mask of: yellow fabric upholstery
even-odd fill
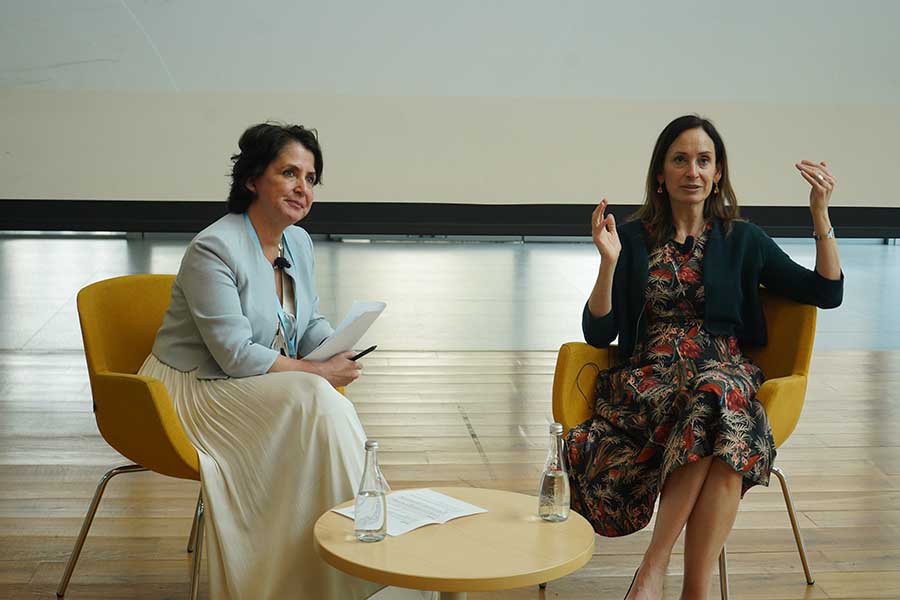
[[[599,372],[616,363],[610,360],[614,347],[598,348],[579,342],[569,342],[562,345],[559,351],[554,375],[552,393],[552,407],[555,421],[562,424],[565,432],[574,426],[583,422],[593,415],[593,395],[594,385]]]
[[[816,308],[779,297],[761,288],[760,293],[767,324],[768,344],[763,347],[743,349],[761,369],[768,379],[760,388],[757,397],[764,407],[771,426],[776,446],[780,446],[793,431],[799,419],[804,401],[815,332]],[[594,386],[598,372],[615,363],[615,346],[599,349],[581,342],[568,342],[559,349],[553,385],[553,414],[556,421],[562,423],[566,431],[591,417]]]
[[[151,349],[169,302],[174,275],[131,275],[97,282],[82,289],[76,297],[94,403],[95,416],[100,432],[109,444],[128,459],[152,471],[180,478],[200,480],[198,455],[184,432],[167,391],[160,381],[136,374]]]
[[[781,446],[795,429],[804,403],[815,333],[817,310],[814,306],[800,304],[761,290],[761,297],[766,318],[768,341],[765,347],[745,348],[746,352],[762,370],[768,380],[761,386],[757,397],[765,409],[771,426],[776,447]]]

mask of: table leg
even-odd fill
[[[466,600],[467,596],[467,592],[440,592],[440,600]]]

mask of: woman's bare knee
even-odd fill
[[[743,476],[738,472],[729,464],[720,458],[715,457],[712,462],[707,480],[714,479],[717,484],[726,487],[735,489],[741,491]]]

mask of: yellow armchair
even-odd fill
[[[183,429],[167,390],[160,381],[136,374],[149,354],[169,303],[174,275],[143,275],[117,277],[92,284],[79,291],[77,305],[93,398],[95,418],[100,432],[109,445],[134,463],[110,469],[101,477],[57,590],[57,596],[63,598],[106,486],[112,477],[124,473],[150,471],[183,479],[200,480],[198,455]],[[204,507],[201,493],[198,498],[187,550],[193,553],[190,598],[195,600],[198,596],[204,523]],[[343,394],[344,388],[336,388]]]
[[[118,474],[151,470],[165,475],[200,481],[199,460],[196,451],[185,434],[166,388],[157,380],[136,374],[149,352],[168,306],[174,275],[133,275],[100,281],[84,288],[78,293],[77,304],[93,398],[95,418],[101,434],[110,445],[133,463],[110,469],[101,477],[72,552],[57,590],[57,597],[64,595],[107,483]],[[191,580],[191,599],[197,599],[204,524],[203,496],[199,496],[187,550],[194,553]]]
[[[768,342],[765,347],[743,349],[762,370],[767,379],[761,387],[757,396],[766,411],[777,447],[784,443],[793,431],[799,419],[804,401],[815,333],[816,307],[800,304],[772,294],[761,288],[760,292],[767,325]],[[597,374],[617,362],[617,347],[596,348],[584,343],[568,342],[561,347],[558,354],[552,389],[552,402],[554,419],[562,424],[565,431],[591,417],[593,410],[593,392]],[[779,480],[808,585],[814,583],[809,567],[802,538],[798,527],[787,481],[781,469],[774,466],[772,471]],[[728,598],[726,554],[724,548],[719,560],[721,589],[723,600]]]

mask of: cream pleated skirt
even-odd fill
[[[364,468],[364,432],[352,403],[319,376],[301,372],[277,373],[238,379],[204,380],[169,367],[150,354],[139,373],[160,380],[168,390],[187,435],[198,451],[206,516],[205,552],[209,571],[209,597],[213,600],[263,600],[270,599],[349,600],[369,598],[382,586],[344,574],[326,564],[315,551],[312,528],[319,516],[334,505],[353,498]],[[433,595],[390,587],[373,597],[381,599],[429,598]]]

